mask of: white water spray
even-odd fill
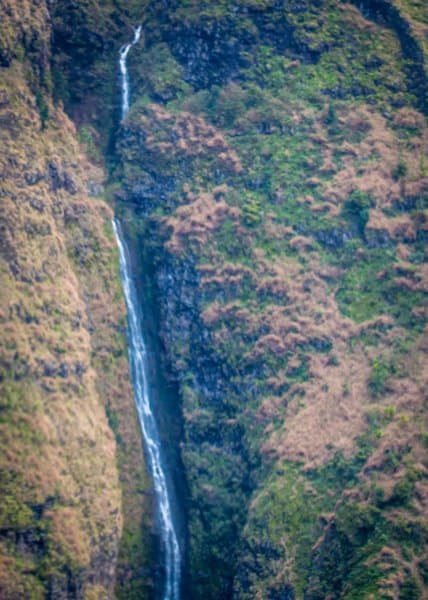
[[[160,530],[165,560],[165,586],[163,600],[180,600],[181,553],[174,524],[169,492],[163,464],[163,460],[157,424],[152,409],[148,381],[148,371],[147,352],[142,333],[142,317],[136,289],[131,273],[128,249],[121,230],[120,223],[113,219],[112,224],[119,250],[120,262],[120,274],[127,307],[128,321],[128,351],[134,394],[139,420],[153,478],[155,493],[159,510]],[[129,81],[127,67],[127,58],[130,48],[140,40],[142,28],[141,24],[135,31],[133,41],[120,49],[120,62],[122,101],[122,120],[126,117],[129,110]]]
[[[147,371],[147,353],[142,333],[141,314],[136,289],[131,276],[128,250],[119,223],[115,221],[112,222],[120,254],[120,274],[127,307],[128,319],[128,349],[136,406],[150,464],[159,511],[161,534],[165,555],[165,583],[164,600],[179,600],[180,592],[180,570],[181,560],[180,549],[174,525],[167,483],[163,466],[159,436],[155,419],[151,407]]]
[[[129,80],[127,68],[127,57],[130,50],[134,45],[138,43],[141,37],[142,29],[141,25],[135,29],[133,41],[129,43],[121,48],[119,53],[120,57],[119,61],[121,77],[122,99],[122,119],[125,118],[129,110]]]

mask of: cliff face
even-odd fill
[[[104,172],[90,162],[78,140],[75,127],[58,104],[52,102],[52,13],[47,2],[0,2],[0,34],[1,78],[0,89],[1,288],[0,421],[1,433],[0,594],[1,598],[113,598],[116,583],[118,596],[133,597],[133,591],[141,597],[150,587],[150,577],[137,579],[135,561],[141,570],[150,560],[150,503],[140,494],[149,489],[129,380],[126,344],[126,319],[118,272],[117,255],[110,222],[113,213],[102,197]]]
[[[146,11],[145,41],[130,57],[135,104],[120,134],[117,201],[120,209],[138,218],[143,260],[155,270],[165,362],[179,383],[184,423],[182,454],[188,485],[190,594],[195,598],[417,598],[426,595],[426,442],[424,428],[426,270],[423,261],[426,232],[426,78],[425,71],[426,15],[417,3],[364,2],[357,5],[332,1],[286,3],[266,1],[171,3],[165,11],[154,4]]]
[[[180,450],[187,485],[188,549],[188,597],[208,599],[424,598],[427,593],[427,504],[425,331],[427,279],[425,263],[427,179],[426,72],[427,21],[423,3],[404,0],[365,0],[356,4],[329,0],[289,2],[261,0],[149,3],[134,1],[0,1],[1,247],[1,426],[0,597],[12,598],[153,597],[148,486],[127,369],[124,308],[110,223],[112,213],[103,196],[108,196],[137,242],[144,272],[154,275],[147,296],[157,317],[163,366],[178,389],[183,425],[182,439],[173,410],[171,437]],[[133,107],[123,125],[117,125],[116,53],[142,15],[144,36],[129,56]]]

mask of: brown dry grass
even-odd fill
[[[52,566],[57,559],[82,567],[105,596],[113,593],[114,569],[123,522],[122,493],[117,470],[118,448],[106,417],[106,406],[121,407],[124,418],[119,420],[124,446],[128,445],[129,460],[124,470],[130,482],[124,493],[126,509],[134,502],[133,526],[140,527],[144,506],[136,495],[131,503],[127,498],[136,485],[143,487],[144,470],[138,425],[134,409],[123,340],[118,337],[118,322],[124,319],[125,311],[118,280],[116,248],[110,230],[111,211],[102,200],[87,197],[88,183],[95,180],[101,185],[102,173],[88,163],[74,137],[74,127],[59,108],[50,107],[50,125],[42,132],[33,96],[25,84],[18,65],[3,77],[0,90],[3,101],[0,115],[13,114],[2,121],[0,161],[4,186],[1,201],[2,242],[0,308],[1,335],[0,360],[4,379],[2,393],[10,396],[15,404],[1,427],[1,470],[9,476],[3,483],[3,491],[24,504],[45,506],[49,498],[55,498],[57,506],[43,515],[49,529]],[[23,590],[30,574],[14,565],[15,588]],[[56,185],[49,172],[49,164],[54,165],[57,175]],[[110,357],[119,350],[123,353],[114,363]],[[102,569],[93,570],[97,560]],[[25,549],[30,561],[32,549]],[[1,564],[8,565],[7,556]]]
[[[196,197],[192,195],[188,196],[189,202],[178,207],[173,216],[164,219],[164,223],[169,231],[169,240],[166,247],[173,253],[178,253],[183,250],[183,242],[194,244],[199,248],[208,240],[211,233],[217,229],[226,219],[230,219],[236,222],[240,214],[240,210],[227,204],[223,197],[217,195],[215,188],[212,192],[202,192]]]
[[[362,141],[352,142],[348,139],[338,146],[328,141],[319,122],[316,126],[316,137],[321,144],[324,161],[321,172],[334,175],[330,180],[320,185],[326,202],[333,214],[337,214],[337,207],[340,207],[352,191],[359,190],[368,194],[374,199],[376,206],[380,209],[392,206],[406,196],[415,197],[427,189],[426,175],[422,165],[428,150],[428,131],[423,115],[411,109],[403,109],[395,116],[393,125],[398,126],[415,127],[415,132],[410,144],[399,144],[391,126],[385,118],[366,107],[359,107],[351,112],[343,109],[339,117],[339,125],[354,133],[362,134]],[[394,180],[394,171],[399,163],[405,163],[407,170],[405,181]],[[342,161],[340,168],[336,168],[331,162],[332,150],[340,150]],[[315,205],[315,210],[321,209]]]
[[[137,125],[145,134],[145,143],[148,149],[167,157],[175,156],[188,158],[194,158],[200,155],[205,156],[212,155],[221,167],[232,173],[238,173],[242,171],[242,166],[236,151],[231,148],[222,133],[199,116],[186,112],[182,112],[177,116],[169,112],[160,105],[150,104],[147,109],[148,114],[141,114]],[[157,124],[162,130],[156,129]]]
[[[273,301],[262,310],[250,304],[245,308],[235,301],[225,304],[215,302],[204,308],[203,317],[206,326],[215,331],[214,338],[222,342],[227,334],[227,324],[238,324],[255,343],[243,359],[257,366],[267,354],[288,357],[287,369],[269,377],[266,382],[273,393],[262,398],[255,418],[266,425],[266,439],[262,452],[284,459],[301,462],[307,470],[321,465],[339,451],[349,458],[356,450],[357,438],[367,429],[367,415],[375,406],[391,403],[399,409],[401,400],[404,405],[412,401],[420,407],[420,395],[416,388],[409,387],[411,379],[396,380],[386,400],[374,400],[368,387],[373,359],[384,351],[399,333],[391,317],[383,315],[357,325],[341,315],[330,287],[332,283],[340,281],[341,273],[340,269],[321,266],[304,237],[301,243],[298,238],[300,253],[305,255],[307,263],[305,268],[289,257],[267,260],[260,248],[253,252],[254,267],[252,277],[257,283],[257,293],[271,295]],[[238,282],[245,276],[249,276],[248,267],[222,265],[221,262],[203,266],[201,284]],[[422,289],[426,283],[426,272],[403,261],[395,267],[398,284],[408,283],[413,289]],[[294,385],[285,393],[281,392],[290,372],[302,365],[306,360],[309,368],[309,379],[305,382]],[[380,347],[368,349],[358,344],[350,346],[350,339],[377,330]],[[330,340],[333,349],[327,353],[314,352],[306,346],[314,339]],[[283,424],[273,426],[274,420],[277,424],[279,411],[284,413]],[[275,223],[268,221],[268,227],[275,238]],[[401,232],[404,218],[396,220]],[[338,361],[331,360],[332,355],[338,357]]]
[[[261,311],[257,304],[244,307],[238,302],[221,303],[217,301],[207,305],[202,315],[204,322],[219,342],[223,342],[228,333],[227,327],[237,327],[246,333],[247,338],[255,340],[249,352],[243,357],[244,361],[257,365],[268,355],[287,357],[287,369],[269,377],[266,382],[272,392],[261,400],[256,416],[259,421],[266,424],[266,440],[263,446],[263,452],[303,463],[307,469],[322,464],[338,450],[349,456],[355,451],[357,437],[366,429],[366,414],[372,404],[368,386],[372,357],[360,346],[350,349],[349,340],[363,331],[379,326],[388,327],[394,323],[386,316],[358,325],[341,315],[329,286],[341,276],[340,270],[322,267],[304,238],[298,241],[300,253],[305,254],[308,263],[305,268],[289,257],[267,260],[260,248],[253,252],[254,269],[251,276],[248,267],[212,263],[202,267],[201,285],[205,286],[218,281],[224,286],[248,276],[257,282],[257,293],[272,296],[272,302]],[[281,393],[289,373],[300,367],[305,360],[309,368],[309,380],[293,386],[286,393]],[[329,340],[332,345],[331,353],[314,352],[310,347],[311,340]],[[273,427],[272,421],[278,422],[278,410],[284,411],[284,425]],[[332,355],[339,357],[338,364],[330,359]],[[273,230],[275,225],[270,221],[268,227]]]
[[[374,210],[370,211],[370,217],[366,227],[368,235],[377,235],[381,233],[385,235],[390,239],[399,242],[410,243],[416,240],[418,229],[415,217],[410,214],[405,214],[393,217],[387,217],[381,210]]]

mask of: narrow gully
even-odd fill
[[[128,348],[130,368],[136,406],[153,482],[159,518],[160,532],[164,556],[165,578],[163,600],[180,600],[181,563],[182,559],[171,502],[171,496],[165,472],[165,463],[157,425],[153,410],[148,377],[148,356],[142,328],[142,315],[137,291],[132,275],[129,251],[119,221],[114,219],[112,224],[119,252],[121,282],[126,302],[128,321]],[[130,50],[141,38],[141,25],[135,31],[133,41],[121,48],[119,62],[121,77],[122,107],[122,121],[126,116],[129,110],[130,87],[127,66],[127,57]]]

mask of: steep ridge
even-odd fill
[[[138,424],[129,381],[125,335],[126,319],[118,271],[118,256],[111,226],[112,212],[102,197],[104,172],[90,162],[80,146],[74,125],[51,97],[51,16],[46,2],[14,2],[7,0],[0,2],[1,78],[0,88],[1,252],[1,319],[2,335],[0,361],[1,408],[0,598],[100,598],[117,597],[143,597],[151,591],[151,504]]]

